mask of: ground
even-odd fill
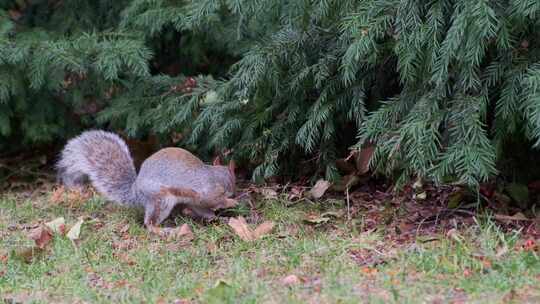
[[[447,217],[445,229],[415,234],[410,237],[388,237],[397,233],[382,228],[386,223],[371,223],[360,207],[338,199],[303,200],[291,204],[290,197],[270,195],[258,199],[250,206],[225,214],[229,216],[244,215],[252,228],[264,221],[276,223],[272,231],[255,241],[243,241],[223,220],[208,224],[177,217],[166,224],[173,226],[189,225],[193,233],[193,238],[168,239],[150,233],[143,228],[141,211],[116,206],[96,196],[79,200],[53,198],[50,190],[35,194],[7,193],[0,196],[0,299],[7,303],[107,303],[111,302],[134,303],[384,303],[540,303],[540,259],[536,240],[529,239],[517,230],[503,230],[489,217],[470,217],[470,223],[447,229],[454,220]],[[51,242],[40,251],[27,235],[40,224],[64,216],[68,230],[81,216],[84,220],[79,238],[73,240],[56,232]]]

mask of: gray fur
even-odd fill
[[[63,184],[68,187],[74,187],[82,185],[87,178],[98,191],[108,199],[118,203],[132,206],[139,205],[136,192],[133,186],[136,179],[136,171],[128,147],[122,139],[115,134],[102,131],[95,130],[91,131],[87,131],[69,141],[61,153],[57,166],[59,176]]]
[[[235,190],[235,177],[227,167],[206,165],[188,152],[188,160],[181,159],[176,161],[161,157],[151,157],[143,162],[139,174],[137,175],[128,147],[120,137],[112,133],[97,130],[85,132],[69,141],[62,152],[57,167],[61,182],[68,187],[80,186],[88,179],[97,190],[108,199],[121,204],[144,207],[145,211],[145,224],[160,224],[177,204],[183,204],[191,208],[194,215],[210,219],[213,215],[213,209],[219,208],[226,197],[233,197]],[[193,190],[197,193],[197,199],[172,195],[160,194],[162,190],[168,187]]]

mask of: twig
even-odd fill
[[[349,187],[347,187],[346,189],[346,193],[347,209],[347,216],[349,222],[351,219],[350,210],[350,206],[349,191]]]

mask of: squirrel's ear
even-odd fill
[[[213,165],[216,166],[220,166],[221,164],[221,160],[220,156],[217,156],[213,161]]]
[[[229,170],[233,176],[235,173],[236,165],[234,161],[235,160],[231,160],[228,165]]]

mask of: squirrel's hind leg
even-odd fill
[[[158,225],[164,221],[171,213],[174,207],[179,204],[185,204],[191,206],[188,208],[195,208],[191,205],[200,205],[200,199],[198,193],[190,189],[175,187],[161,187],[160,191],[152,197],[154,199],[145,205],[145,218],[144,222],[146,226],[153,226]]]
[[[171,213],[173,209],[177,203],[174,199],[172,199],[165,197],[158,197],[149,203],[145,205],[144,225],[148,227],[160,225]]]

